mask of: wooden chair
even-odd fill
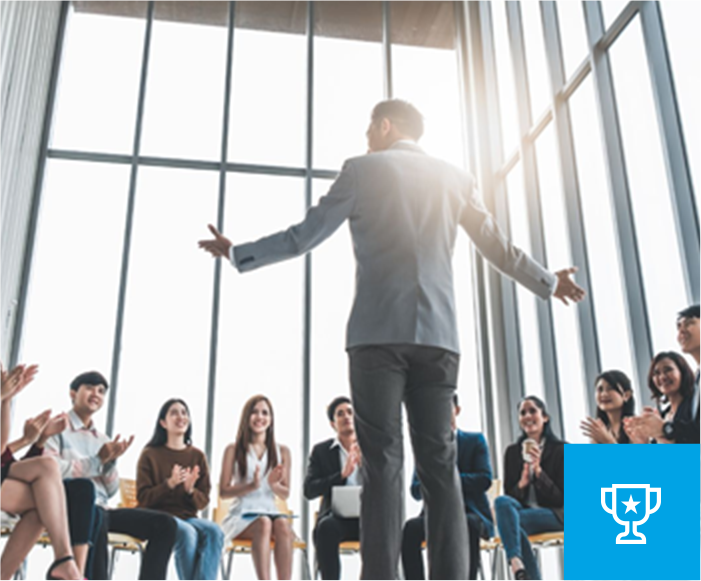
[[[224,549],[224,554],[221,559],[220,566],[222,578],[226,580],[230,579],[233,567],[234,554],[250,554],[252,549],[252,541],[248,539],[233,539]],[[303,579],[311,579],[308,559],[307,544],[295,536],[293,544],[293,550],[298,550],[302,552]],[[220,525],[228,513],[233,500],[227,499],[222,499],[219,495],[217,506],[213,514],[213,520]],[[277,497],[275,498],[277,509],[282,513],[292,514],[285,501]],[[274,541],[271,541],[271,548],[274,549]],[[226,564],[223,556],[226,556]]]
[[[108,538],[108,543],[110,551],[108,569],[109,578],[112,579],[113,573],[118,551],[124,551],[133,554],[138,553],[140,560],[143,559],[143,555],[146,544],[143,540],[125,534],[117,533],[109,533]],[[120,479],[119,485],[120,491],[120,501],[119,508],[136,508],[138,504],[136,493],[136,481],[132,479]]]

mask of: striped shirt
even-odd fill
[[[65,431],[50,438],[45,445],[46,454],[55,458],[59,465],[63,478],[90,478],[95,486],[97,504],[104,506],[108,505],[109,499],[119,490],[119,477],[115,460],[103,465],[98,454],[103,445],[111,440],[106,435],[99,432],[92,421],[87,427],[72,409],[68,414],[69,422]]]

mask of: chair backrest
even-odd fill
[[[133,479],[126,479],[122,478],[120,481],[120,498],[121,496],[120,508],[136,508],[138,504],[136,489],[136,481]]]

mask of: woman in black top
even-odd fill
[[[505,454],[504,486],[505,496],[498,497],[495,502],[495,511],[499,533],[509,563],[516,579],[540,579],[540,572],[527,535],[547,532],[562,531],[564,526],[564,444],[553,432],[544,402],[535,396],[528,396],[519,403],[519,422],[523,432],[517,441],[508,447]]]

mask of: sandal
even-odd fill
[[[526,580],[530,579],[527,574],[526,569],[522,568],[515,571],[514,575],[514,579],[517,580]]]
[[[51,565],[47,572],[46,579],[49,580],[60,580],[63,578],[51,576],[52,571],[57,567],[71,560],[74,560],[74,558],[71,554],[62,558],[55,560]]]

